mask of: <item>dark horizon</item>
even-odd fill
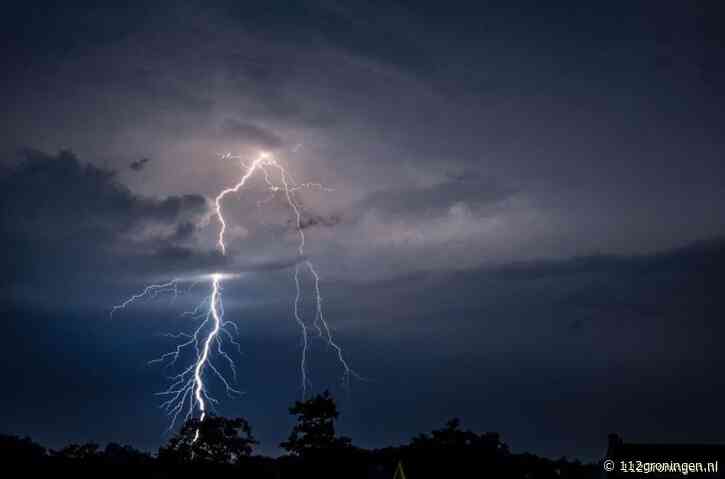
[[[541,6],[492,2],[318,2],[174,2],[119,8],[91,5],[13,4],[3,19],[2,133],[0,137],[0,237],[3,251],[0,307],[4,313],[0,374],[7,386],[0,400],[0,433],[26,435],[49,447],[87,441],[128,443],[147,451],[157,450],[168,422],[154,393],[166,389],[168,370],[147,363],[175,346],[164,333],[188,332],[189,323],[181,315],[210,293],[204,280],[171,302],[168,297],[135,304],[109,318],[110,308],[152,283],[182,278],[184,287],[216,271],[235,275],[222,280],[224,316],[239,326],[239,398],[227,398],[219,383],[211,383],[220,416],[247,418],[261,443],[260,453],[275,455],[291,424],[286,408],[300,397],[300,330],[291,316],[295,268],[310,259],[319,273],[326,320],[347,361],[365,380],[352,379],[349,393],[341,385],[341,365],[332,346],[313,340],[310,358],[310,393],[330,389],[340,402],[339,430],[364,448],[401,444],[458,416],[474,432],[498,432],[513,451],[594,461],[602,456],[612,431],[636,443],[723,443],[722,321],[725,256],[724,53],[722,6],[715,2],[586,6],[572,1]],[[321,183],[299,191],[300,222],[258,176],[247,189],[225,199],[228,252],[219,252],[213,199],[240,179],[240,164],[223,156],[227,152],[249,160],[266,151],[300,183]],[[314,284],[309,274],[302,277],[302,314],[313,332]],[[304,256],[296,251],[298,228],[306,237]]]

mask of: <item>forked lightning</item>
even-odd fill
[[[168,389],[157,394],[168,397],[162,406],[172,418],[169,430],[173,428],[182,412],[188,420],[198,411],[200,423],[207,416],[209,408],[218,402],[209,393],[206,378],[209,373],[216,377],[230,395],[238,395],[242,393],[234,388],[214,363],[213,358],[222,359],[236,382],[236,365],[224,348],[230,344],[239,350],[240,346],[235,340],[237,329],[235,323],[224,320],[221,283],[223,279],[237,277],[216,272],[208,276],[211,286],[211,293],[194,310],[184,313],[199,321],[199,326],[190,334],[183,333],[166,335],[176,339],[184,339],[175,349],[152,361],[172,366],[185,354],[190,354],[192,358],[191,364],[171,378],[173,382]],[[320,278],[313,263],[305,255],[305,236],[302,225],[302,212],[295,193],[302,189],[329,190],[318,183],[297,184],[284,167],[270,153],[262,152],[249,164],[240,157],[229,154],[222,155],[222,159],[239,161],[243,172],[239,181],[232,187],[222,190],[214,200],[213,214],[220,223],[216,246],[224,256],[227,252],[225,237],[227,222],[222,211],[222,201],[230,194],[239,192],[256,172],[260,172],[270,194],[268,198],[256,204],[262,205],[281,192],[295,219],[295,229],[298,236],[297,254],[298,258],[293,275],[296,291],[292,307],[293,317],[301,329],[302,343],[300,366],[302,397],[306,397],[309,384],[307,366],[309,339],[309,331],[300,311],[302,296],[301,274],[305,269],[312,277],[315,302],[315,315],[312,323],[319,337],[325,340],[334,351],[343,369],[343,383],[348,387],[351,374],[357,376],[349,366],[339,345],[334,341],[323,311],[323,300],[320,288]],[[111,315],[139,300],[156,297],[162,294],[170,294],[175,299],[179,294],[180,278],[164,283],[150,285],[111,309]],[[199,440],[200,432],[197,428],[192,442]]]

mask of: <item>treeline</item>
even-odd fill
[[[289,410],[297,419],[288,439],[279,445],[288,453],[278,458],[271,458],[253,454],[258,444],[247,421],[242,418],[227,418],[210,415],[202,422],[192,418],[154,455],[140,451],[130,446],[112,443],[102,448],[97,443],[72,444],[57,450],[47,449],[28,438],[0,435],[0,462],[5,467],[45,466],[52,472],[68,467],[106,477],[110,475],[150,477],[199,477],[213,471],[217,477],[282,478],[311,477],[315,478],[408,479],[443,478],[461,476],[532,479],[577,478],[599,478],[599,467],[565,459],[553,460],[526,454],[513,454],[497,433],[479,433],[461,429],[458,419],[451,419],[443,428],[413,437],[409,444],[381,449],[367,450],[354,446],[350,438],[338,436],[334,427],[339,414],[334,399],[326,392],[305,401],[295,403]]]

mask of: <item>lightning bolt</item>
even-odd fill
[[[168,293],[172,293],[175,299],[179,294],[178,289],[179,279],[174,279],[174,280],[161,284],[152,284],[148,286],[141,292],[133,295],[123,302],[112,307],[110,313],[111,319],[116,311],[124,309],[133,302],[146,298],[154,298],[161,294]]]
[[[194,394],[200,410],[200,422],[203,421],[206,415],[206,405],[202,394],[204,391],[204,384],[202,378],[202,373],[209,357],[210,345],[220,331],[221,317],[219,312],[221,301],[219,290],[219,280],[220,276],[217,274],[212,275],[212,294],[210,300],[210,310],[213,321],[213,329],[208,335],[204,343],[203,351],[196,364],[194,371]],[[199,435],[199,429],[197,429],[192,443],[197,442]]]
[[[232,344],[240,351],[240,344],[233,338],[238,332],[235,322],[225,320],[221,293],[222,289],[221,284],[222,280],[234,276],[215,273],[208,278],[211,284],[211,294],[205,298],[192,310],[181,314],[201,322],[192,333],[164,334],[168,337],[183,340],[171,351],[148,362],[165,364],[166,368],[173,366],[183,357],[191,354],[193,358],[192,364],[170,378],[172,382],[168,389],[156,394],[169,398],[160,405],[171,418],[168,430],[172,430],[179,418],[185,410],[185,419],[189,419],[198,411],[202,422],[210,407],[219,402],[209,394],[205,379],[206,373],[211,373],[225,388],[229,396],[243,394],[232,386],[212,360],[212,354],[224,360],[231,371],[236,383],[236,367],[233,360],[225,350],[225,344]],[[166,283],[148,286],[141,292],[133,295],[122,303],[112,308],[111,313],[125,308],[135,301],[142,299],[155,297],[164,292],[172,292],[176,295],[180,294],[180,278]],[[196,430],[194,442],[198,439],[199,431]]]
[[[179,417],[185,412],[185,419],[191,419],[198,410],[200,423],[207,416],[208,412],[218,401],[210,396],[205,378],[210,373],[224,386],[229,396],[243,394],[233,387],[214,363],[214,357],[223,359],[236,381],[236,365],[225,349],[225,344],[232,344],[240,351],[240,345],[234,338],[238,333],[235,322],[224,320],[221,280],[235,276],[218,273],[210,274],[211,293],[192,310],[182,314],[201,322],[192,333],[165,334],[169,337],[182,340],[174,349],[149,363],[162,363],[169,367],[174,366],[182,356],[192,355],[191,364],[176,375],[171,376],[171,385],[164,391],[156,394],[169,398],[160,405],[172,419],[168,430],[172,430]],[[318,337],[322,339],[334,350],[343,370],[343,384],[349,387],[350,376],[360,377],[349,366],[344,356],[342,348],[335,342],[323,311],[323,300],[320,287],[320,277],[314,265],[305,255],[305,235],[303,230],[301,206],[296,197],[298,191],[304,189],[332,191],[318,183],[298,183],[270,153],[262,152],[249,164],[240,157],[229,154],[221,155],[222,159],[239,161],[243,171],[241,178],[234,186],[224,189],[215,197],[213,214],[220,224],[217,240],[217,246],[223,256],[227,253],[225,238],[227,223],[223,215],[222,204],[225,197],[242,189],[256,172],[260,172],[269,192],[269,197],[257,203],[258,207],[273,199],[280,191],[295,218],[295,230],[298,236],[297,253],[299,260],[295,266],[293,277],[296,292],[292,307],[292,316],[301,329],[302,345],[300,364],[302,398],[307,397],[308,377],[309,331],[300,311],[302,296],[301,274],[303,269],[312,277],[315,303],[315,314],[312,322]],[[142,299],[153,299],[162,294],[172,294],[172,301],[179,296],[182,280],[177,278],[166,283],[152,284],[112,308],[110,316]],[[199,439],[200,430],[196,429],[192,444]],[[197,278],[188,290],[198,283]]]
[[[294,216],[296,232],[298,236],[297,254],[300,261],[296,264],[293,276],[296,294],[293,304],[293,317],[301,329],[302,343],[300,366],[302,397],[306,397],[308,384],[307,357],[309,353],[309,335],[307,327],[300,314],[300,304],[302,297],[300,269],[302,263],[314,281],[315,313],[313,324],[319,337],[325,339],[328,345],[333,348],[343,369],[343,384],[349,386],[350,376],[361,377],[350,368],[339,345],[335,342],[323,311],[320,287],[320,278],[313,263],[305,257],[306,239],[302,224],[302,211],[295,194],[301,189],[310,189],[332,191],[319,183],[297,183],[284,167],[269,153],[262,152],[248,165],[242,157],[229,154],[222,155],[222,159],[239,161],[244,172],[238,183],[233,187],[222,190],[215,199],[215,214],[221,226],[218,235],[217,244],[222,254],[226,254],[225,234],[227,225],[222,213],[222,200],[229,194],[239,192],[256,171],[260,171],[271,195],[261,203],[269,202],[277,192],[283,191],[286,202]],[[276,171],[280,183],[275,183],[270,170]]]

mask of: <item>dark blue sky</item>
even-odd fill
[[[289,211],[277,199],[258,209],[265,196],[259,181],[224,206],[230,221],[229,254],[223,258],[213,245],[218,226],[210,215],[210,199],[239,178],[238,166],[218,157],[227,151],[249,158],[261,149],[274,153],[300,181],[321,181],[334,191],[302,193],[309,256],[319,267],[329,322],[351,365],[367,379],[353,382],[349,395],[339,385],[340,368],[329,348],[315,342],[310,371],[314,390],[331,389],[342,405],[341,430],[365,447],[399,444],[458,415],[471,430],[499,431],[514,450],[594,459],[604,450],[607,432],[620,432],[627,440],[655,442],[721,442],[722,364],[722,272],[725,265],[725,190],[722,8],[713,2],[615,4],[592,7],[575,1],[543,6],[506,2],[179,2],[145,8],[16,4],[3,17],[0,150],[0,230],[3,250],[0,306],[3,310],[0,414],[1,432],[27,434],[53,448],[72,441],[126,442],[152,450],[160,445],[167,422],[153,393],[166,387],[164,371],[146,363],[172,346],[161,334],[190,327],[178,314],[205,295],[205,284],[171,304],[164,299],[139,304],[110,319],[109,308],[150,282],[223,270],[242,274],[224,283],[225,314],[240,327],[239,385],[245,396],[221,401],[220,414],[247,416],[266,453],[274,453],[292,425],[286,409],[299,395],[299,332],[292,318],[294,248]]]

